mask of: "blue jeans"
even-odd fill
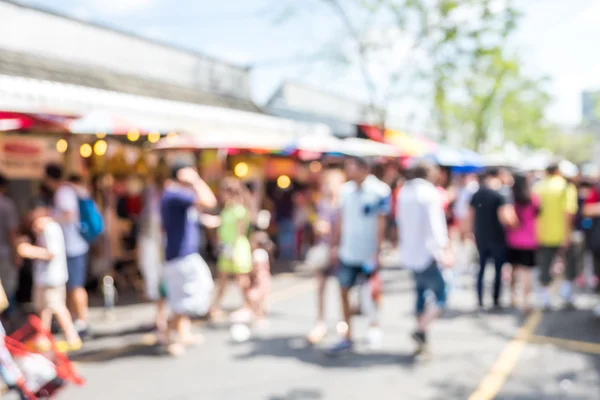
[[[296,244],[295,237],[295,226],[293,220],[288,219],[278,221],[278,235],[277,242],[278,240],[279,258],[287,261],[295,259],[295,248]]]
[[[71,257],[67,257],[67,264],[68,274],[67,289],[71,290],[85,287],[87,276],[87,258],[88,260],[87,253],[80,256]]]
[[[483,287],[484,275],[487,262],[491,257],[494,260],[495,274],[493,298],[494,305],[498,306],[501,293],[502,275],[502,268],[507,260],[507,248],[505,244],[501,243],[488,243],[490,244],[477,245],[479,254],[480,267],[477,279],[477,291],[479,306],[483,308]]]
[[[431,265],[422,271],[414,271],[413,273],[415,282],[416,298],[416,313],[418,317],[425,311],[426,301],[426,295],[428,291],[431,291],[435,297],[437,306],[441,309],[445,308],[447,301],[447,297],[446,284],[441,271],[436,262],[432,262]]]

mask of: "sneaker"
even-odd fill
[[[367,343],[370,349],[381,349],[383,344],[383,334],[382,330],[378,327],[371,327],[368,332],[367,335]]]
[[[412,334],[412,338],[415,342],[417,346],[417,347],[414,354],[419,355],[427,352],[427,346],[426,333],[417,331]]]
[[[339,356],[351,352],[353,348],[353,342],[349,339],[343,339],[325,353],[330,356]]]

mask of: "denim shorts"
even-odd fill
[[[433,263],[423,271],[413,271],[415,281],[416,297],[416,314],[421,315],[425,310],[428,290],[435,296],[437,306],[441,309],[445,308],[447,300],[446,284],[441,271],[436,262]]]
[[[72,290],[70,289],[84,288],[86,283],[87,277],[87,254],[84,255],[72,257],[67,257],[67,264],[68,274],[67,289]]]
[[[339,283],[342,288],[349,289],[355,286],[359,281],[359,277],[362,277],[366,279],[370,278],[370,275],[364,272],[361,265],[351,264],[347,264],[341,261],[339,263],[339,267],[337,271],[337,275]]]

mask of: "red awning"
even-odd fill
[[[10,132],[29,131],[35,131],[55,133],[69,133],[68,124],[74,117],[46,114],[26,113],[7,111],[0,111],[0,131]]]

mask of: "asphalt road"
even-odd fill
[[[412,313],[414,300],[410,275],[404,271],[388,268],[384,273],[386,295],[381,318],[385,335],[383,349],[369,350],[360,340],[355,353],[335,360],[324,355],[322,348],[335,342],[335,333],[321,346],[309,348],[302,338],[315,322],[314,280],[286,273],[275,278],[270,328],[254,334],[248,342],[233,344],[227,325],[216,326],[199,322],[196,329],[205,335],[207,342],[178,359],[167,358],[153,344],[153,335],[134,329],[151,321],[153,311],[150,305],[126,306],[117,311],[116,322],[96,325],[100,337],[88,344],[82,353],[73,355],[80,373],[88,380],[84,388],[70,387],[58,398],[66,400],[187,399],[303,400],[398,399],[466,399],[471,400],[504,399],[565,399],[596,400],[600,398],[600,321],[593,319],[589,309],[594,299],[583,296],[581,311],[537,313],[525,320],[512,312],[479,314],[474,312],[474,296],[472,288],[456,288],[452,294],[449,312],[431,331],[432,355],[431,360],[416,360],[412,357],[413,345],[409,337],[414,324]],[[328,318],[333,333],[339,315],[336,283],[332,280],[329,285]],[[357,339],[365,338],[366,322],[358,317],[355,327]],[[239,304],[239,297],[232,287],[225,303],[232,308]]]

